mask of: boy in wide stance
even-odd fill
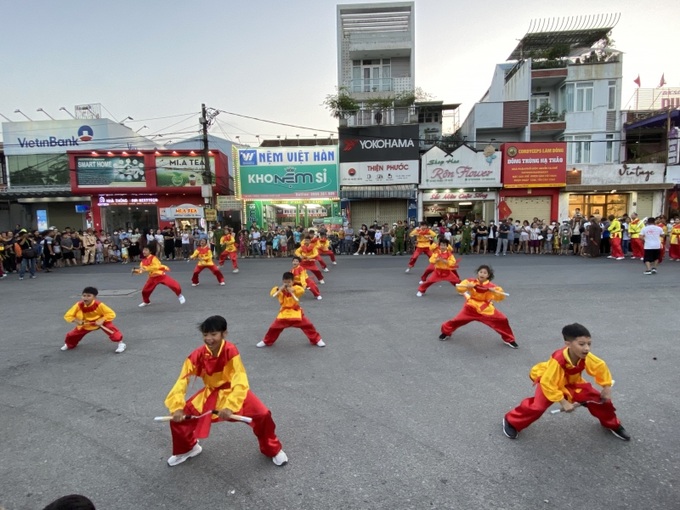
[[[173,446],[173,454],[167,461],[170,466],[178,465],[203,452],[197,439],[208,438],[212,423],[230,420],[231,414],[241,414],[253,419],[249,425],[258,439],[260,451],[267,456],[279,467],[287,463],[288,459],[275,432],[275,424],[270,411],[249,388],[248,379],[237,348],[226,340],[227,332],[227,322],[224,317],[215,315],[207,318],[199,327],[203,337],[204,345],[193,351],[184,362],[179,378],[165,399],[165,404],[173,416],[170,424]],[[191,376],[203,379],[205,387],[185,401],[185,396],[189,380]],[[218,414],[209,414],[198,419],[190,418],[216,409]]]
[[[615,409],[611,401],[611,387],[613,383],[610,372],[605,362],[590,353],[591,341],[591,334],[582,324],[575,323],[563,327],[562,332],[566,347],[555,351],[547,362],[540,363],[531,368],[530,377],[536,385],[535,395],[523,400],[520,405],[506,414],[503,420],[503,432],[509,439],[516,439],[519,432],[533,423],[554,403],[559,403],[562,412],[572,412],[577,406],[583,406],[620,440],[629,441],[630,437],[621,424],[615,413]],[[599,393],[591,384],[583,379],[581,374],[584,370],[593,377],[596,383],[603,388]]]
[[[94,287],[85,287],[82,292],[82,300],[73,305],[66,313],[63,318],[68,322],[74,322],[78,325],[65,336],[65,343],[60,349],[64,351],[76,348],[78,344],[86,334],[97,329],[101,329],[109,338],[113,342],[118,343],[115,353],[120,353],[124,352],[126,348],[126,344],[122,342],[123,336],[116,326],[111,322],[116,316],[115,312],[109,307],[96,299],[99,290]]]
[[[285,272],[282,277],[282,285],[273,287],[270,293],[271,296],[278,299],[281,306],[278,314],[266,333],[264,339],[256,344],[256,347],[268,347],[274,344],[284,329],[294,327],[301,329],[308,339],[311,344],[321,348],[326,346],[320,335],[311,322],[305,315],[299,303],[299,299],[304,293],[304,288],[298,285],[294,285],[294,275],[290,272]]]

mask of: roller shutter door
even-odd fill
[[[547,196],[539,197],[506,197],[505,200],[513,213],[509,216],[516,220],[523,222],[525,219],[531,223],[532,219],[536,217],[549,223],[551,220],[550,216],[551,202],[551,197]]]
[[[359,228],[362,224],[371,225],[376,220],[381,224],[386,223],[391,226],[395,222],[399,220],[405,221],[407,218],[407,200],[403,199],[398,199],[390,200],[384,199],[382,200],[371,200],[351,201],[350,206],[351,222],[354,228]]]

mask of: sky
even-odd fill
[[[295,0],[287,3],[270,0],[99,0],[32,1],[0,0],[3,22],[0,27],[0,114],[14,121],[27,120],[17,109],[33,120],[69,119],[61,106],[73,113],[76,104],[101,103],[103,116],[120,121],[142,134],[165,144],[198,135],[201,104],[221,111],[209,133],[243,144],[256,145],[259,139],[327,137],[337,130],[337,122],[322,105],[325,97],[337,91],[336,1],[326,0]],[[631,109],[638,74],[644,87],[657,87],[663,73],[668,86],[680,86],[680,71],[676,43],[678,0],[658,0],[648,3],[629,0],[571,0],[567,2],[528,0],[491,0],[481,3],[453,0],[416,0],[415,85],[437,100],[459,104],[460,123],[488,88],[496,63],[504,63],[534,19],[616,13],[622,14],[612,34],[615,48],[624,52],[622,107]]]

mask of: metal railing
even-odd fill
[[[394,90],[392,78],[378,78],[376,79],[355,79],[351,80],[349,90],[353,93],[387,92],[391,92]]]

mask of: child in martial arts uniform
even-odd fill
[[[210,270],[218,280],[220,286],[225,286],[224,276],[213,261],[212,251],[207,239],[200,239],[199,245],[189,258],[191,259],[198,259],[196,267],[192,275],[192,286],[199,286],[199,274],[205,269]]]
[[[300,264],[301,260],[299,256],[294,256],[292,260],[292,267],[291,272],[294,276],[294,285],[302,287],[304,289],[309,289],[313,295],[317,300],[321,300],[322,297],[318,288],[312,279],[309,278],[305,269]]]
[[[417,296],[422,297],[430,286],[435,283],[441,281],[448,281],[455,286],[460,283],[460,279],[456,271],[457,263],[454,255],[449,249],[451,244],[445,239],[441,239],[438,246],[434,251],[429,260],[434,269],[423,283],[421,283],[418,289]]]
[[[115,353],[120,353],[124,352],[126,348],[126,344],[122,342],[123,336],[119,329],[111,322],[116,316],[115,312],[109,307],[96,299],[99,291],[94,287],[86,287],[82,293],[82,300],[73,305],[64,315],[64,319],[68,322],[74,322],[78,325],[65,336],[65,344],[60,348],[63,351],[74,349],[86,334],[97,329],[101,329],[109,338],[113,342],[118,343]]]
[[[172,290],[177,296],[180,304],[184,304],[186,300],[182,293],[180,284],[165,273],[170,269],[166,266],[161,264],[158,258],[151,254],[149,247],[144,247],[142,251],[143,258],[138,269],[132,269],[134,274],[148,273],[148,279],[142,290],[142,297],[143,301],[137,306],[144,307],[150,305],[150,296],[158,284],[163,284]]]
[[[219,244],[225,247],[219,258],[219,265],[223,266],[228,257],[231,261],[234,274],[239,272],[237,258],[236,238],[233,232],[233,229],[228,227],[226,233],[219,239]]]
[[[295,251],[295,255],[301,258],[301,262],[300,265],[306,270],[312,272],[319,282],[321,284],[325,284],[322,274],[316,264],[319,258],[317,249],[310,236],[307,236],[302,239],[300,247]]]
[[[408,263],[406,271],[408,273],[415,265],[418,258],[421,254],[426,254],[428,258],[432,255],[430,248],[431,243],[437,238],[437,234],[427,226],[426,222],[422,221],[419,228],[412,231],[409,235],[411,237],[416,237],[416,248]]]
[[[278,466],[286,464],[288,459],[275,432],[276,427],[269,410],[249,388],[248,378],[237,348],[226,340],[227,332],[227,323],[223,316],[210,316],[199,327],[205,344],[192,352],[184,362],[180,375],[164,402],[172,416],[170,424],[173,447],[173,454],[167,461],[170,466],[175,466],[203,452],[197,440],[208,437],[211,424],[222,421],[229,421],[232,414],[242,415],[253,419],[249,425],[258,439],[260,451]],[[205,386],[186,401],[186,391],[191,377],[202,379]],[[200,415],[210,411],[214,412],[197,419],[190,417]]]
[[[503,420],[503,432],[509,438],[516,439],[520,431],[526,428],[539,418],[553,403],[559,403],[562,412],[570,412],[579,406],[585,407],[608,430],[619,439],[629,441],[630,437],[615,414],[615,409],[611,401],[611,389],[613,382],[610,372],[605,362],[591,353],[591,334],[582,324],[575,323],[563,327],[562,333],[566,347],[561,348],[554,352],[548,361],[539,363],[531,369],[530,377],[536,386],[534,397],[525,398],[519,406],[507,413]],[[581,374],[584,370],[593,377],[596,383],[603,388],[599,393],[590,383],[583,379]]]
[[[319,255],[318,260],[322,262],[321,255],[328,256],[330,259],[333,265],[337,265],[335,254],[331,248],[330,241],[327,237],[327,235],[325,232],[321,232],[318,239],[317,246],[316,245]]]
[[[271,296],[278,299],[280,304],[280,310],[276,318],[269,328],[263,340],[256,344],[257,347],[268,347],[274,344],[283,330],[287,328],[294,327],[301,329],[307,337],[312,345],[323,347],[326,345],[312,323],[305,315],[299,303],[299,299],[305,291],[302,287],[294,285],[294,276],[290,271],[283,274],[281,286],[273,287],[270,293]]]
[[[456,317],[442,324],[440,340],[444,340],[460,327],[472,321],[476,321],[484,323],[500,334],[506,346],[516,349],[519,348],[506,316],[494,308],[493,301],[500,301],[506,298],[502,288],[491,283],[494,276],[492,268],[487,265],[480,265],[476,271],[477,277],[464,280],[457,285],[457,291],[465,296],[466,302],[462,309]]]

